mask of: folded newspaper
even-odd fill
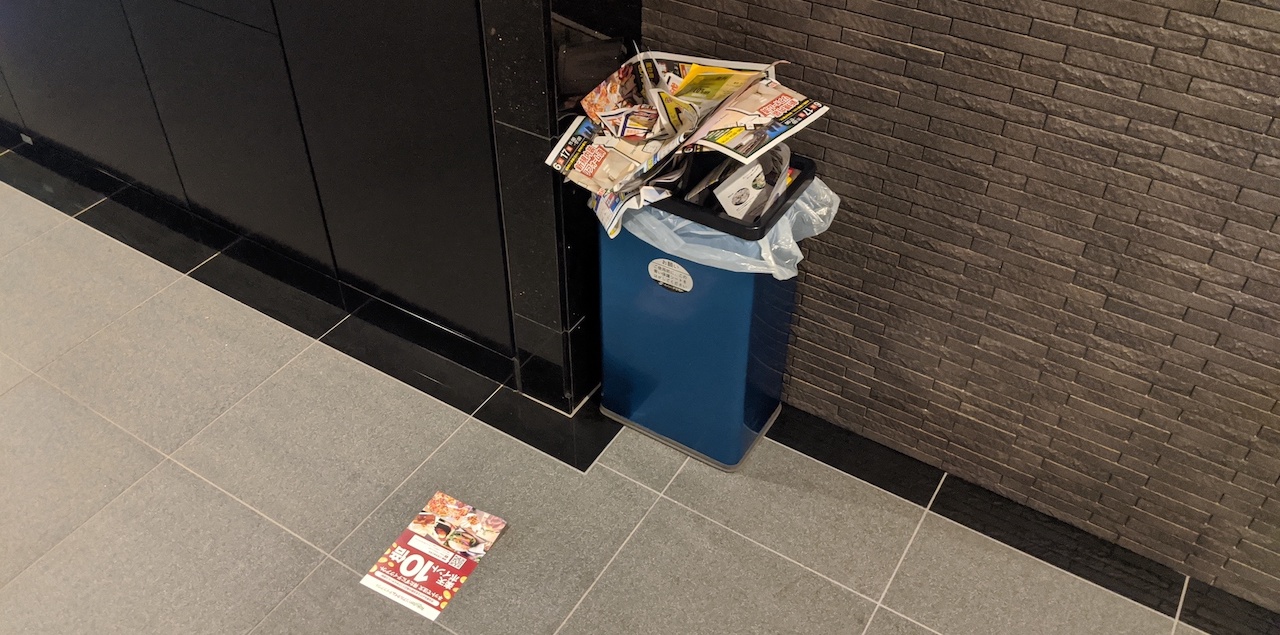
[[[612,238],[620,228],[623,213],[668,197],[676,179],[662,180],[675,157],[683,153],[716,151],[744,164],[758,161],[784,140],[827,112],[828,107],[780,84],[771,65],[709,59],[657,52],[644,52],[633,57],[581,101],[585,116],[579,116],[554,147],[545,162],[571,181],[593,193],[591,207]]]

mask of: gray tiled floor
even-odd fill
[[[231,299],[33,200],[0,188],[0,535],[0,633],[423,633],[427,634],[814,633],[897,635],[988,633],[1173,633],[1174,621],[928,512],[922,508],[766,440],[738,474],[719,473],[635,432],[624,431],[585,475]],[[435,625],[358,585],[360,576],[437,488],[505,517],[510,529]]]

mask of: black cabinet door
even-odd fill
[[[258,28],[274,32],[276,29],[271,0],[180,0],[183,2]]]
[[[374,3],[345,0],[276,0],[280,29],[291,71],[339,272],[345,279],[468,335],[504,354],[511,354],[510,316],[480,33],[475,1],[382,0]]]
[[[125,7],[177,165],[192,206],[235,224],[247,233],[262,237],[332,272],[332,260],[281,48],[277,36],[172,0],[125,0]]]
[[[154,189],[179,199],[184,195],[119,0],[5,0],[0,5],[0,63],[27,128],[71,148]]]

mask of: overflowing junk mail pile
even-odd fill
[[[822,116],[829,108],[783,85],[773,73],[778,63],[767,65],[692,57],[658,52],[644,52],[633,57],[579,102],[585,116],[578,116],[547,157],[546,163],[576,184],[592,192],[591,205],[611,238],[620,230],[623,213],[674,197],[748,223],[778,201],[798,174],[784,140]]]

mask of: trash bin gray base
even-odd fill
[[[726,472],[737,472],[745,462],[746,458],[765,436],[780,414],[783,406],[779,404],[758,435],[745,452],[741,461],[734,465],[728,465],[711,458],[699,452],[653,432],[643,426],[601,406],[600,410],[603,415],[612,420],[662,443],[704,463]]]

